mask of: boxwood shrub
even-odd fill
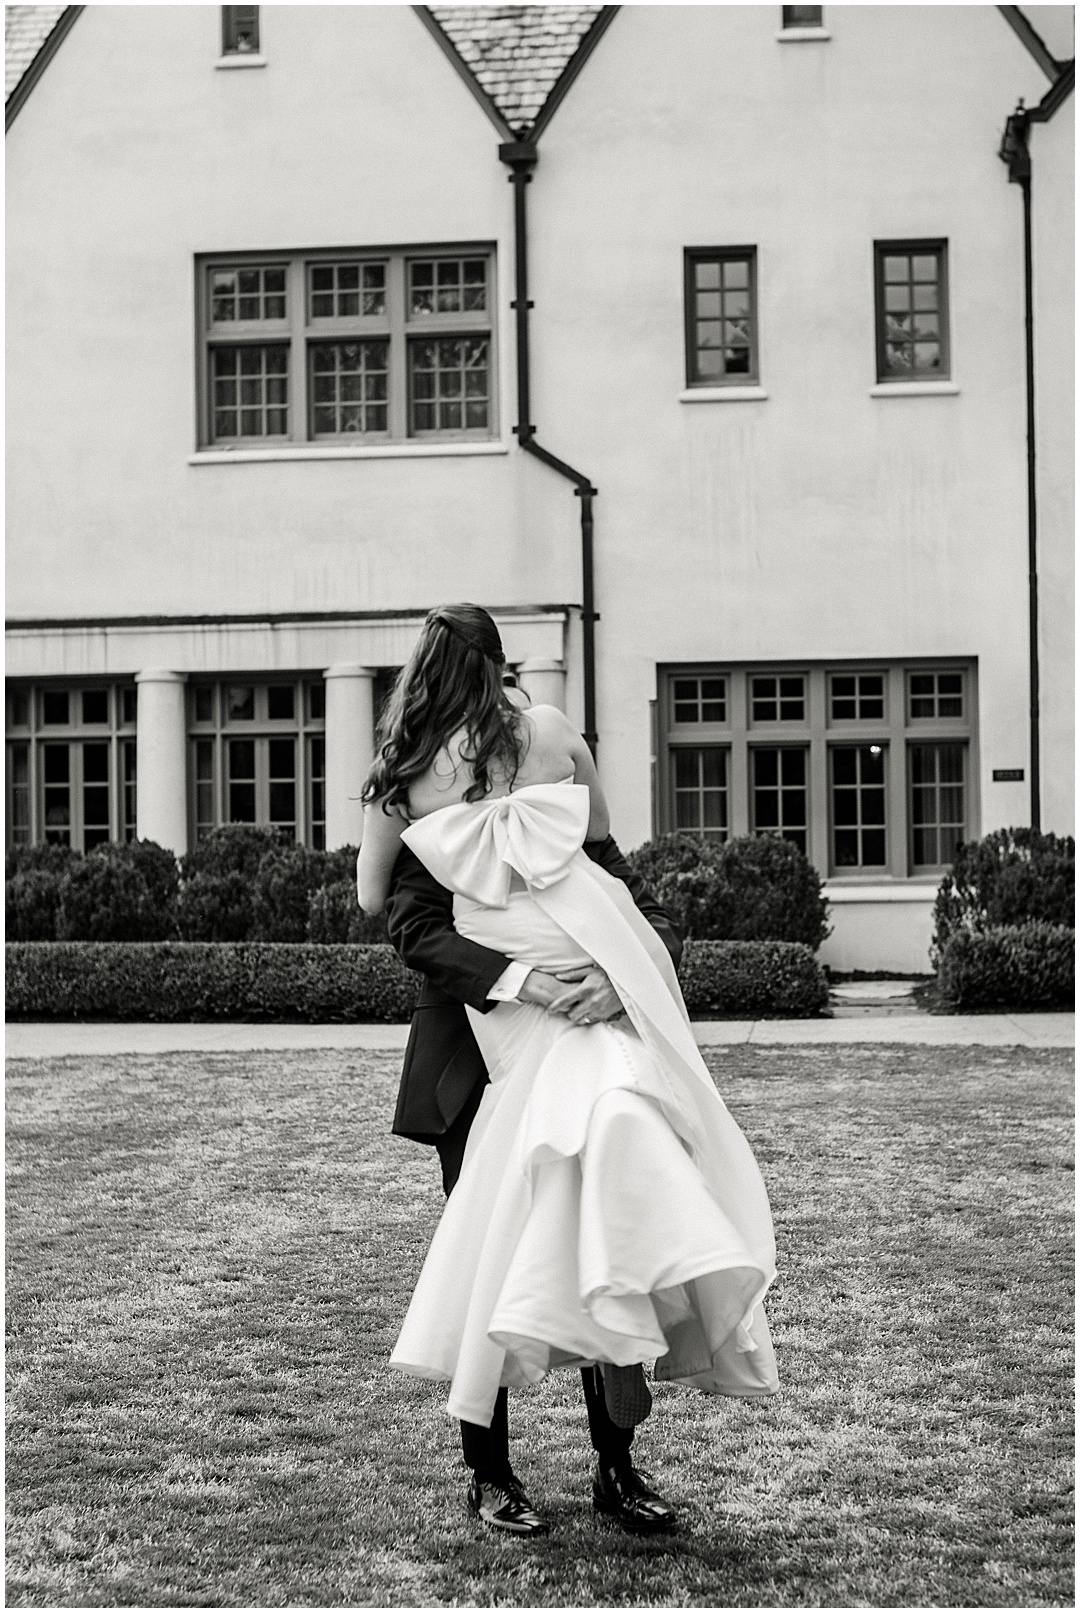
[[[254,943],[30,943],[7,944],[6,990],[8,1018],[176,1021],[252,1020],[406,1022],[415,1006],[419,977],[407,970],[389,945],[366,946]]]
[[[775,836],[740,837],[721,843],[681,832],[657,838],[631,852],[627,859],[691,939],[800,942],[816,951],[829,933],[827,902],[818,873],[796,846]]]
[[[9,1018],[192,1021],[271,1019],[313,1021],[407,1021],[415,1004],[419,978],[406,969],[389,945],[254,943],[28,943],[7,945],[7,1009]],[[804,1017],[822,1011],[828,999],[823,973],[807,946],[789,943],[689,942],[684,955],[681,978],[689,1012],[697,1017]]]
[[[1035,919],[1054,925],[1074,925],[1075,840],[1043,833],[1029,827],[1001,828],[959,848],[951,870],[941,881],[935,902],[932,959],[937,964],[951,936],[963,932],[978,932],[1004,925],[1019,925]]]
[[[800,943],[759,941],[687,941],[678,975],[689,1014],[697,1018],[809,1017],[821,1013],[828,1004],[828,986],[823,969],[808,946]]]
[[[946,942],[941,954],[938,977],[939,991],[944,1001],[955,1010],[982,1009],[1072,1009],[1075,1000],[1075,930],[1067,926],[1032,920],[1022,924],[994,926],[981,931],[957,930]]]

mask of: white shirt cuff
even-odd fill
[[[486,1000],[499,1001],[515,1001],[531,969],[531,965],[517,961],[512,961],[488,991]]]

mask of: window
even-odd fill
[[[899,879],[936,873],[950,862],[956,842],[977,833],[977,769],[967,770],[975,752],[976,664],[957,661],[943,663],[817,663],[810,665],[689,665],[661,667],[655,711],[657,833],[688,832],[721,839],[752,834],[775,834],[797,845],[825,877],[856,879]]]
[[[259,50],[259,6],[222,6],[222,55],[245,54],[257,54]]]
[[[807,788],[807,750],[802,747],[755,748],[751,752],[752,802],[752,829],[755,834],[771,834],[793,843],[805,854],[807,850],[808,805]]]
[[[833,674],[830,678],[830,714],[833,722],[883,720],[885,713],[885,674],[879,672],[856,674]]]
[[[957,848],[967,839],[965,813],[965,746],[958,743],[913,744],[909,749],[911,848],[911,863],[914,870],[938,870],[951,864]]]
[[[910,721],[962,718],[964,714],[963,675],[961,671],[913,672],[908,677]]]
[[[782,6],[782,28],[787,29],[821,28],[823,24],[823,7],[807,5]]]
[[[947,245],[944,240],[875,242],[875,286],[877,338],[877,377],[879,382],[948,379],[950,374],[947,307]]]
[[[688,386],[701,385],[749,384],[758,382],[756,294],[756,249],[752,247],[686,249],[685,258],[686,373]]]
[[[831,749],[832,778],[831,783],[832,833],[833,837],[832,864],[835,869],[882,868],[886,865],[886,838],[885,748],[880,745],[865,746],[836,746]]]
[[[674,679],[671,685],[672,691],[675,723],[726,722],[726,680],[722,678]]]
[[[359,250],[199,261],[198,274],[201,331],[200,444],[215,449],[258,449],[305,442],[343,446],[417,439],[489,440],[497,430],[494,384],[494,254],[488,246],[423,252]]]
[[[751,681],[751,716],[754,723],[796,722],[801,724],[805,719],[805,680],[802,675],[786,676],[754,676]]]
[[[85,851],[108,841],[136,838],[136,688],[106,681],[67,686],[12,683],[7,690],[7,845],[12,846],[46,842]]]
[[[674,787],[675,825],[676,829],[696,831],[710,838],[726,840],[728,832],[728,792],[727,751],[720,747],[680,747],[674,755]]]
[[[320,849],[325,845],[325,799],[324,686],[321,678],[263,681],[246,680],[192,683],[188,691],[189,704],[191,819],[196,841],[221,824],[247,823],[274,827],[287,842],[302,842]]]

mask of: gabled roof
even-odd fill
[[[434,21],[495,108],[515,135],[533,130],[555,88],[603,12],[616,9],[593,5],[439,5],[422,8]]]
[[[9,98],[61,17],[66,7],[54,5],[6,5],[5,10],[5,102]]]

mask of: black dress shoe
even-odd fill
[[[613,1467],[600,1464],[594,1479],[593,1494],[594,1509],[615,1518],[626,1531],[637,1534],[653,1534],[673,1531],[677,1523],[675,1511],[644,1481],[648,1476],[628,1464],[624,1467]]]
[[[516,1477],[511,1474],[500,1481],[479,1480],[474,1474],[467,1493],[467,1503],[471,1513],[493,1528],[523,1537],[534,1537],[548,1534],[550,1525],[532,1505]]]

